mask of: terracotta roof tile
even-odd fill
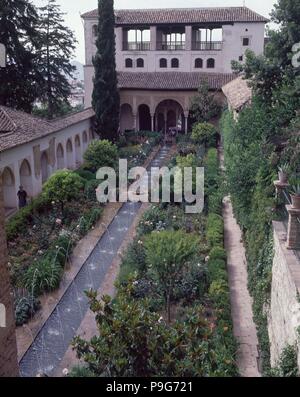
[[[229,103],[234,110],[240,110],[244,106],[251,101],[252,95],[252,90],[248,85],[248,81],[243,78],[243,76],[239,76],[239,77],[230,82],[221,88],[227,98]]]
[[[92,117],[94,113],[92,109],[87,109],[81,112],[74,113],[62,118],[51,121],[48,121],[32,115],[6,107],[0,106],[0,152],[35,140],[59,131],[67,127]],[[9,118],[10,122],[14,124],[14,128],[6,133],[1,133],[1,129],[5,128],[5,122],[1,122],[3,113]]]
[[[116,25],[149,25],[153,24],[188,23],[200,23],[211,22],[218,23],[247,22],[268,22],[268,19],[262,16],[246,7],[212,7],[210,8],[200,8],[168,9],[141,9],[117,10],[115,11],[116,21]],[[82,14],[82,18],[98,18],[98,9]]]
[[[118,72],[119,89],[135,89],[158,90],[197,90],[203,81],[207,82],[211,90],[219,90],[227,83],[234,79],[237,75],[233,74],[211,73],[188,72]]]
[[[0,108],[0,134],[11,132],[15,130],[16,128],[16,126],[12,119],[9,116],[6,111],[2,108]]]

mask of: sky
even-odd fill
[[[238,6],[243,6],[244,4],[251,9],[266,17],[268,17],[276,0],[194,0],[162,0],[136,0],[115,0],[115,9],[146,8],[177,8],[200,7],[215,7]],[[97,0],[57,0],[57,4],[61,5],[62,10],[66,13],[65,17],[66,23],[75,33],[78,42],[75,55],[75,59],[84,64],[84,38],[83,23],[80,14],[97,8],[98,2]],[[45,5],[48,2],[45,0],[30,0],[37,6]]]

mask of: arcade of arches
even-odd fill
[[[66,168],[71,169],[79,168],[83,161],[83,155],[89,144],[95,137],[93,130],[89,129],[70,137],[65,140],[62,138],[55,144],[55,140],[45,141],[42,146],[49,147],[43,150],[36,146],[31,146],[28,152],[23,146],[16,153],[19,158],[12,164],[9,155],[6,165],[3,160],[4,165],[0,171],[2,174],[2,179],[3,195],[5,211],[6,216],[9,216],[15,212],[18,206],[17,192],[21,185],[28,194],[29,200],[41,191],[43,183],[57,170]]]
[[[190,125],[189,114],[189,110],[191,98],[195,95],[195,91],[179,93],[175,92],[166,97],[166,93],[145,91],[143,92],[137,92],[127,93],[121,92],[120,128],[121,134],[127,130],[133,130],[140,131],[144,130],[161,132],[165,134],[172,129],[178,132],[187,133]]]

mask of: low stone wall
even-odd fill
[[[286,248],[287,234],[283,223],[279,222],[273,222],[274,236],[274,247],[275,251],[274,256],[272,274],[272,284],[271,299],[268,320],[268,328],[270,341],[271,357],[271,366],[275,366],[283,350],[288,344],[293,345],[297,342],[298,350],[298,366],[300,370],[300,336],[298,330],[300,330],[300,261],[295,252]]]

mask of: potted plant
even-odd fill
[[[298,181],[298,183],[292,186],[290,190],[291,197],[292,203],[293,208],[298,209],[300,210],[300,181]]]
[[[278,174],[280,183],[285,184],[289,183],[288,182],[289,165],[288,163],[284,163],[283,165],[278,168]]]

